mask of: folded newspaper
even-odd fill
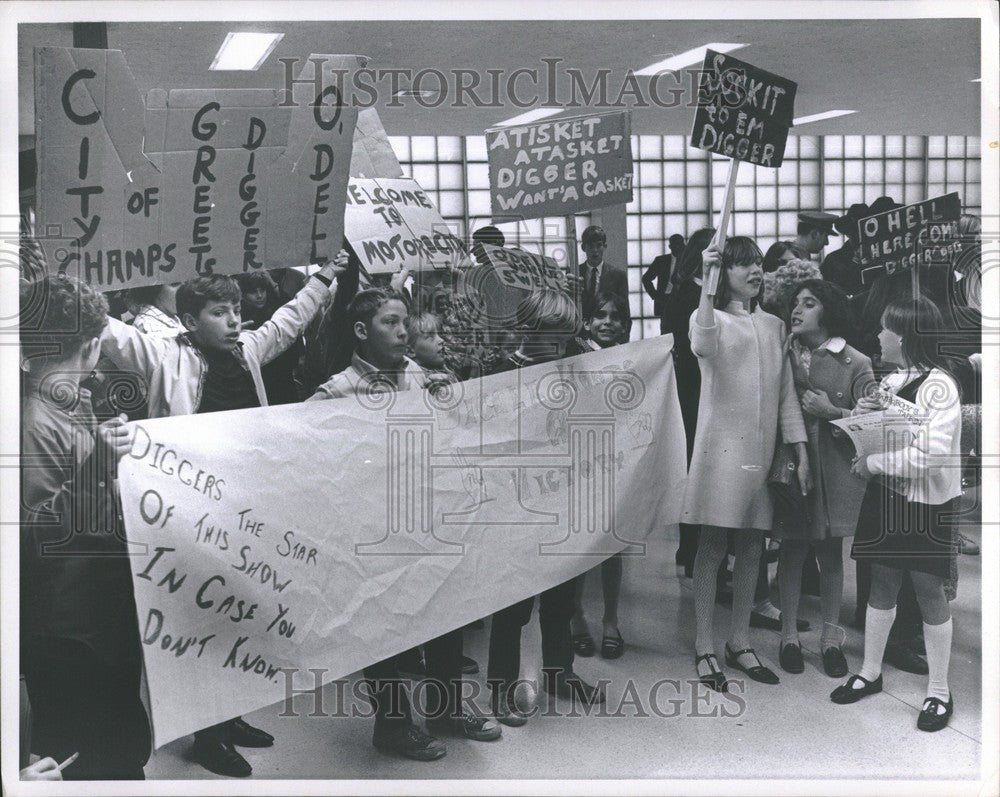
[[[895,450],[909,446],[927,425],[927,414],[914,403],[907,401],[884,389],[880,389],[874,394],[884,408],[881,410],[831,421],[831,423],[839,428],[852,440],[858,457],[881,453],[888,450]]]

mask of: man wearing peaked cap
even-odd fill
[[[793,243],[793,248],[800,259],[810,259],[812,255],[817,254],[828,244],[830,235],[833,230],[833,224],[839,218],[832,214],[820,211],[803,211],[798,214],[797,236]]]
[[[829,254],[822,262],[821,271],[823,278],[838,285],[849,296],[859,293],[862,289],[860,273],[860,260],[858,232],[858,222],[865,217],[872,215],[868,205],[864,203],[854,203],[843,216],[839,216],[833,223],[833,228],[847,239],[841,248]]]

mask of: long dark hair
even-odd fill
[[[701,276],[702,264],[702,253],[708,246],[715,232],[714,228],[701,228],[692,233],[685,246],[671,276],[671,283],[676,288],[691,279]]]
[[[734,265],[752,262],[761,263],[763,256],[760,249],[753,239],[747,236],[737,236],[727,239],[723,249],[720,275],[716,294],[714,298],[714,307],[719,310],[726,307],[732,299],[731,293],[726,272]],[[750,311],[753,312],[759,300],[759,296],[751,301]],[[763,281],[761,281],[761,291],[763,288]]]
[[[923,372],[939,369],[951,376],[960,387],[962,381],[958,364],[952,356],[943,354],[941,350],[947,334],[942,315],[936,305],[926,296],[921,295],[917,298],[897,299],[886,306],[883,316],[884,327],[901,337],[901,348],[909,366]]]
[[[788,241],[778,241],[770,246],[763,257],[762,266],[764,273],[770,273],[777,270],[782,263],[781,258],[788,252],[795,254],[793,243]]]

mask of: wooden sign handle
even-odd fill
[[[733,158],[730,162],[730,167],[724,196],[723,205],[719,214],[715,233],[709,245],[714,246],[721,251],[725,246],[733,203],[738,170],[740,161]],[[712,297],[716,294],[721,271],[719,268],[713,268],[709,274],[702,275],[705,281],[707,294]]]

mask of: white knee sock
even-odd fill
[[[869,604],[866,610],[863,665],[859,675],[869,682],[878,678],[881,673],[882,662],[886,645],[896,614],[896,607],[886,610],[874,608]]]
[[[950,617],[946,622],[936,625],[923,624],[924,636],[929,674],[927,697],[935,697],[945,702],[949,700],[948,672],[951,649],[953,624]]]

